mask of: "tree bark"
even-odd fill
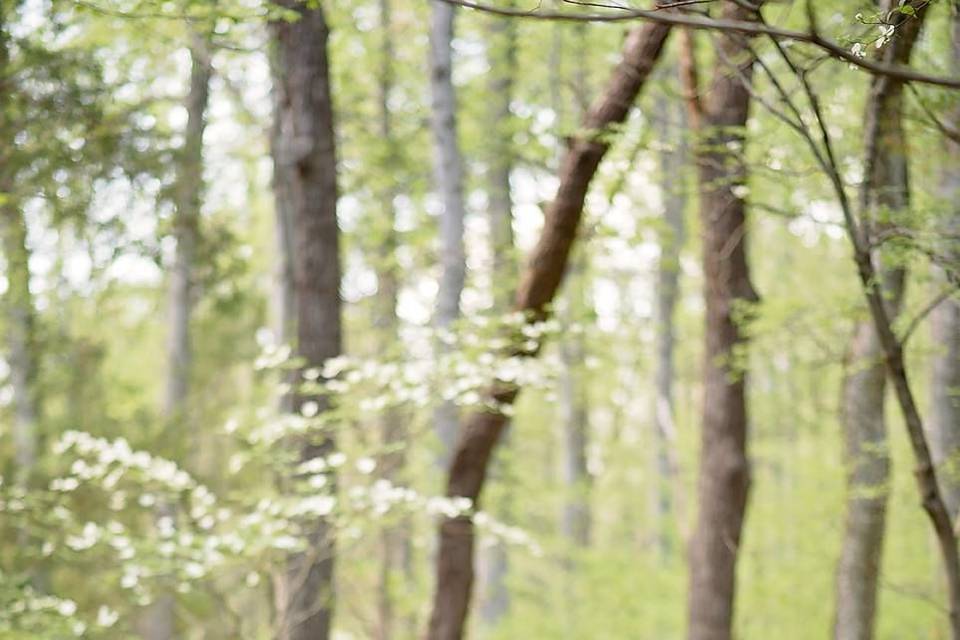
[[[609,146],[609,128],[624,121],[632,104],[658,59],[670,28],[659,24],[647,24],[632,30],[627,37],[622,58],[606,87],[585,118],[585,132],[574,139],[562,164],[556,197],[547,209],[543,229],[517,290],[513,308],[528,314],[531,321],[544,318],[562,280],[571,248],[577,233],[588,186]],[[440,524],[436,587],[428,634],[428,640],[456,640],[462,637],[467,616],[474,575],[472,562],[474,542],[473,526],[469,518],[447,518]],[[508,421],[501,411],[480,411],[470,415],[459,434],[447,480],[447,495],[470,498],[476,505],[486,476],[491,453]],[[495,383],[487,393],[487,400],[499,405],[512,403],[519,391],[516,387]]]
[[[743,35],[719,34],[716,41],[717,59],[711,86],[702,105],[702,128],[696,154],[699,177],[700,209],[703,240],[703,265],[706,309],[703,416],[698,489],[698,518],[690,543],[689,640],[730,640],[733,632],[736,565],[750,482],[747,452],[748,420],[745,396],[747,372],[742,355],[748,341],[739,324],[743,305],[758,299],[751,283],[747,258],[747,224],[744,200],[736,195],[737,187],[745,183],[748,171],[742,161],[745,131],[751,99],[746,84],[751,77],[754,58]],[[722,2],[722,17],[743,20],[755,19],[754,12],[735,2]]]
[[[278,211],[288,210],[292,219],[292,263],[295,336],[295,354],[303,360],[305,367],[316,367],[341,352],[341,320],[339,235],[337,223],[337,189],[334,120],[327,47],[329,31],[321,6],[295,0],[283,0],[280,5],[299,14],[295,21],[279,20],[269,24],[275,50],[274,83],[277,105],[276,143],[273,152]],[[284,640],[326,640],[330,635],[334,606],[334,545],[332,525],[326,518],[303,523],[309,543],[307,551],[291,554],[275,585],[278,636]],[[331,454],[336,444],[327,433],[320,438],[305,440],[297,444],[302,461]],[[308,398],[298,396],[292,400],[296,411]],[[326,409],[326,398],[310,398]]]
[[[463,197],[463,163],[457,138],[456,94],[452,79],[452,42],[454,35],[454,7],[442,1],[434,0],[432,6],[430,39],[431,126],[434,144],[434,181],[442,206],[440,218],[441,273],[433,325],[440,331],[449,330],[460,313],[460,299],[465,280],[466,266],[463,240],[465,209]],[[435,410],[434,423],[441,447],[439,463],[444,470],[447,466],[456,440],[459,421],[457,408],[452,401],[445,401]]]
[[[677,461],[675,456],[674,367],[675,325],[674,314],[679,295],[680,257],[685,238],[685,214],[687,199],[684,179],[687,151],[684,138],[687,127],[683,114],[664,94],[657,98],[656,108],[664,148],[660,153],[661,189],[663,201],[664,226],[660,234],[660,255],[656,274],[654,399],[652,411],[654,467],[657,471],[656,495],[657,533],[657,545],[662,556],[667,557],[672,553],[675,527],[671,523],[681,520],[678,513],[681,500],[679,493]]]
[[[931,314],[933,344],[940,350],[934,358],[931,378],[932,396],[931,402],[930,439],[932,453],[944,499],[952,520],[956,521],[960,507],[960,302],[955,295],[941,303]],[[941,168],[941,197],[945,207],[942,228],[949,244],[945,249],[952,262],[960,264],[960,250],[957,239],[960,235],[960,143],[945,137],[943,143],[945,148]],[[952,69],[960,73],[960,6],[954,4],[952,19]],[[960,129],[960,106],[955,106],[944,118],[946,124],[956,130]],[[936,281],[946,284],[947,275],[938,269]]]
[[[867,640],[873,637],[879,574],[884,541],[890,465],[884,404],[886,393],[886,374],[883,350],[872,319],[868,317],[857,324],[850,350],[850,369],[843,382],[843,420],[847,474],[847,498],[844,535],[837,570],[837,594],[834,636],[837,640]],[[865,165],[869,171],[861,192],[861,207],[869,227],[884,226],[881,217],[903,215],[909,206],[907,147],[902,115],[903,107],[902,83],[876,75],[872,81],[865,115],[866,129]],[[901,24],[894,39],[881,55],[889,62],[908,64],[925,11]],[[880,268],[888,318],[896,318],[904,292],[905,273],[902,268]],[[884,7],[885,12],[896,6],[887,2]]]
[[[492,255],[491,284],[495,313],[507,313],[511,306],[511,295],[516,285],[517,272],[513,228],[513,206],[510,181],[514,163],[513,130],[515,123],[511,110],[516,60],[516,30],[514,21],[493,19],[487,29],[489,76],[487,87],[490,104],[487,114],[491,136],[487,151],[486,185],[488,202],[487,215],[490,232],[489,244]],[[510,596],[506,583],[509,567],[508,546],[500,540],[495,540],[481,552],[483,587],[479,608],[482,624],[493,627],[508,613]],[[504,491],[495,509],[498,519],[507,520],[511,517],[512,497],[509,462],[501,453],[508,445],[506,439],[492,474],[499,477]]]
[[[193,33],[190,47],[191,73],[185,106],[188,116],[183,145],[178,152],[174,198],[173,236],[176,242],[175,253],[169,276],[168,309],[167,376],[162,414],[168,433],[181,435],[174,440],[189,443],[192,439],[184,431],[188,417],[188,398],[190,390],[191,358],[190,321],[194,302],[192,283],[203,187],[203,138],[212,67],[207,45],[199,34]],[[157,597],[142,621],[144,637],[150,640],[167,640],[175,636],[175,598],[168,592]],[[158,516],[172,516],[174,512],[172,505],[163,505],[158,510]]]

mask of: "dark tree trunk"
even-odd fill
[[[584,123],[585,134],[574,139],[560,169],[560,182],[555,199],[547,209],[543,230],[519,285],[514,304],[515,309],[527,312],[532,320],[543,318],[560,285],[578,229],[587,188],[609,146],[607,134],[610,126],[624,121],[632,104],[658,59],[669,31],[668,25],[650,24],[636,28],[628,35],[622,58],[604,92],[589,111]],[[474,531],[471,521],[465,518],[444,519],[439,530],[440,540],[437,561],[437,580],[428,634],[428,640],[456,640],[462,637],[467,616],[474,575],[473,564]],[[501,412],[487,411],[471,414],[463,425],[457,441],[447,480],[447,495],[467,497],[477,503],[487,472],[491,453],[508,420]],[[512,403],[518,391],[515,387],[496,385],[488,392],[488,400],[505,404]]]
[[[742,356],[747,340],[737,320],[744,304],[757,300],[751,283],[747,259],[745,202],[734,192],[748,179],[743,160],[744,131],[751,101],[746,85],[752,73],[753,57],[743,36],[732,34],[717,35],[717,60],[714,75],[703,104],[701,137],[697,146],[706,306],[703,416],[698,489],[698,518],[690,543],[689,640],[730,640],[734,616],[735,572],[750,482],[747,454],[747,413],[745,394],[747,373]],[[747,21],[754,18],[753,12],[733,1],[722,3],[722,16]]]
[[[884,404],[886,393],[886,374],[883,350],[872,319],[868,317],[858,323],[850,350],[849,371],[843,382],[843,419],[847,476],[847,499],[844,536],[837,571],[836,617],[834,631],[835,640],[868,640],[873,637],[879,574],[884,541],[890,465]],[[903,120],[903,84],[888,78],[875,76],[872,81],[865,114],[866,138],[865,164],[868,173],[861,192],[861,205],[868,228],[884,227],[881,217],[903,215],[909,207],[907,148]],[[922,21],[913,17],[901,25],[895,38],[881,55],[888,63],[907,64]],[[896,317],[904,291],[905,273],[903,269],[880,267],[888,319]]]
[[[300,15],[295,21],[279,20],[269,25],[275,48],[274,81],[276,96],[274,165],[278,212],[291,215],[291,229],[295,354],[304,360],[304,367],[315,367],[341,352],[341,319],[339,238],[336,209],[337,197],[334,121],[327,48],[329,31],[322,9],[312,3],[284,0],[280,4]],[[307,551],[291,555],[275,586],[278,636],[284,640],[325,640],[330,636],[334,599],[334,544],[331,523],[324,518],[303,523],[310,544]],[[315,439],[297,444],[303,460],[331,454],[335,446],[328,434],[320,442]],[[307,399],[298,396],[292,400],[295,411]],[[325,398],[312,398],[324,408]]]

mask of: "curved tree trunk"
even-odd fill
[[[884,405],[887,378],[883,350],[872,319],[866,318],[857,325],[850,351],[849,371],[843,382],[843,422],[845,442],[845,461],[848,472],[845,529],[837,571],[836,617],[834,631],[835,640],[866,640],[873,637],[878,584],[884,539],[890,466]],[[861,205],[868,227],[883,227],[880,217],[903,215],[909,207],[907,146],[902,118],[903,104],[903,84],[877,75],[872,81],[865,116],[866,128],[865,163],[868,173],[861,194]],[[888,63],[907,64],[925,11],[921,11],[918,19],[910,19],[901,25],[894,39],[882,55]],[[904,292],[905,272],[901,268],[880,268],[888,318],[896,318]]]
[[[527,313],[532,320],[543,318],[559,287],[579,225],[588,186],[609,146],[607,133],[611,125],[622,123],[659,57],[669,31],[668,25],[648,24],[632,30],[627,38],[622,59],[602,94],[589,111],[584,123],[586,133],[573,140],[560,170],[560,182],[555,199],[547,209],[542,233],[518,287],[514,308]],[[474,576],[473,564],[474,532],[470,518],[447,518],[440,525],[436,585],[427,640],[457,640],[463,636]],[[507,419],[502,412],[486,411],[471,414],[459,434],[447,481],[447,495],[466,497],[477,503],[487,472],[492,451],[507,423]],[[518,391],[516,387],[500,384],[489,389],[487,400],[497,404],[512,404]]]
[[[749,488],[749,465],[747,457],[747,411],[745,395],[747,371],[740,365],[746,338],[738,323],[739,306],[756,300],[747,262],[745,201],[736,195],[736,187],[745,183],[748,171],[742,162],[744,135],[751,99],[746,84],[752,75],[753,57],[743,36],[722,33],[717,36],[717,61],[712,82],[703,105],[701,138],[697,145],[706,307],[703,416],[698,489],[698,519],[690,543],[689,640],[730,640],[734,616],[735,578],[737,560]],[[755,19],[753,12],[730,0],[722,4],[722,17],[744,20]]]
[[[439,0],[433,0],[432,7],[430,42],[430,81],[432,98],[431,125],[434,142],[434,186],[440,197],[442,209],[440,217],[441,273],[433,325],[440,331],[448,330],[460,315],[460,298],[464,286],[466,270],[465,253],[463,240],[465,210],[463,198],[463,163],[457,138],[456,109],[456,94],[452,79],[452,42],[454,35],[455,7]],[[443,403],[435,410],[434,423],[441,446],[439,462],[442,469],[446,469],[456,440],[459,420],[457,408],[451,400]]]
[[[285,0],[279,4],[299,14],[298,19],[272,22],[270,28],[275,48],[274,85],[276,104],[275,144],[272,150],[278,213],[289,212],[292,223],[292,259],[295,354],[303,360],[305,367],[316,367],[341,352],[341,319],[339,239],[336,208],[337,196],[334,122],[327,48],[329,30],[321,7],[296,0]],[[289,555],[286,567],[276,581],[274,591],[277,614],[277,637],[283,640],[326,640],[330,635],[334,606],[334,543],[330,521],[322,518],[304,523],[309,543],[307,551]],[[321,442],[312,441],[299,443],[300,459],[306,460],[331,454],[336,444],[328,436]],[[292,402],[296,411],[307,398],[297,395]],[[325,398],[310,398],[325,408]]]

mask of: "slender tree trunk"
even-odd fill
[[[930,443],[944,500],[952,519],[956,521],[960,504],[960,301],[954,296],[942,302],[932,313],[933,343],[940,350],[934,358],[931,383],[932,391],[930,431]],[[941,165],[942,201],[946,208],[943,229],[948,245],[947,249],[950,259],[956,263],[960,263],[960,153],[960,143],[944,138],[945,148]],[[952,22],[952,69],[960,73],[960,5],[954,4]],[[944,120],[955,130],[960,130],[960,107],[954,107]],[[946,284],[947,277],[941,271],[936,277],[937,281]]]
[[[432,7],[430,45],[431,92],[432,96],[431,122],[434,144],[434,183],[441,200],[440,231],[441,259],[442,270],[433,324],[440,331],[449,330],[460,313],[460,297],[464,286],[466,269],[463,238],[465,210],[463,195],[463,163],[457,138],[456,107],[456,94],[452,78],[452,43],[454,35],[454,6],[441,1],[433,0]],[[456,440],[459,420],[457,408],[452,401],[444,402],[436,409],[434,418],[435,428],[441,444],[440,461],[441,468],[446,469]]]
[[[736,565],[749,490],[749,465],[747,455],[747,410],[745,396],[747,372],[741,354],[748,342],[737,320],[743,304],[758,299],[751,283],[747,259],[747,225],[745,203],[735,192],[748,178],[743,161],[744,130],[748,117],[751,96],[745,84],[752,75],[753,57],[743,36],[732,34],[717,35],[717,60],[711,85],[703,105],[701,138],[697,145],[706,307],[703,416],[698,489],[698,519],[690,543],[689,640],[730,640],[733,632]],[[731,0],[722,3],[722,17],[746,20],[755,19],[752,11]]]
[[[837,640],[867,640],[873,637],[879,573],[884,541],[890,465],[885,415],[886,377],[884,352],[871,317],[857,324],[850,352],[850,369],[843,383],[843,419],[847,476],[847,499],[844,536],[837,571],[837,594],[834,636]],[[903,103],[902,84],[877,75],[872,82],[866,110],[866,165],[868,173],[861,192],[861,207],[870,226],[883,226],[882,217],[903,215],[909,207],[907,146],[902,118]],[[903,24],[882,56],[898,64],[907,64],[921,24],[920,19],[912,19]],[[904,292],[905,272],[900,268],[880,268],[888,318],[896,318]],[[888,1],[885,10],[892,8]]]
[[[513,135],[514,121],[511,111],[516,60],[516,31],[514,21],[494,19],[489,23],[487,56],[490,67],[488,94],[490,100],[488,129],[492,134],[487,150],[487,212],[490,231],[490,249],[493,257],[492,272],[492,285],[495,313],[505,313],[511,308],[511,295],[516,285],[517,272],[514,245],[511,185],[510,180],[514,162]],[[480,618],[484,625],[493,626],[506,615],[510,602],[506,579],[509,568],[508,549],[502,541],[496,540],[480,554],[483,565],[483,591],[480,601]],[[503,494],[495,510],[498,517],[505,520],[512,516],[512,491],[510,487],[511,468],[508,461],[502,454],[495,464],[494,475],[499,475],[502,480]],[[501,453],[508,443],[505,440]]]
[[[6,271],[7,289],[2,301],[6,330],[6,356],[13,395],[14,417],[12,428],[16,482],[21,485],[27,485],[35,467],[39,440],[38,427],[39,397],[36,384],[37,368],[36,322],[33,296],[30,290],[29,247],[27,243],[27,225],[14,191],[17,187],[15,175],[10,167],[9,151],[0,151],[0,194],[4,198],[0,210],[0,238]],[[0,8],[0,114],[3,113],[7,96],[14,90],[10,69],[9,37],[6,24],[10,9]],[[9,139],[15,134],[8,123],[0,121],[0,133]]]
[[[292,219],[292,262],[295,340],[295,352],[307,367],[315,367],[341,352],[341,328],[340,271],[334,119],[327,48],[329,31],[322,8],[311,3],[285,0],[279,4],[300,14],[295,21],[280,20],[270,24],[275,49],[274,82],[277,104],[276,138],[273,153],[278,212],[289,211]],[[278,621],[278,637],[284,640],[326,640],[330,635],[334,606],[334,542],[331,521],[320,518],[304,523],[309,545],[306,551],[289,555],[286,567],[276,581],[274,589]],[[328,434],[320,440],[312,439],[298,443],[302,461],[331,454],[336,444]],[[308,399],[299,395],[292,400],[296,411]],[[322,411],[328,405],[325,397],[309,398],[319,403]]]
[[[657,471],[656,496],[657,532],[657,545],[662,556],[667,557],[672,553],[675,527],[671,524],[679,519],[681,497],[677,491],[677,461],[674,452],[676,434],[674,416],[674,361],[675,329],[674,313],[679,294],[680,256],[685,237],[686,190],[683,178],[687,154],[685,142],[686,120],[673,102],[662,95],[657,98],[656,111],[665,148],[660,153],[661,187],[663,202],[664,226],[660,236],[660,254],[656,278],[654,399],[652,410],[652,422],[654,429],[654,466]]]
[[[399,338],[399,320],[397,314],[397,303],[400,286],[400,275],[395,253],[398,243],[395,227],[396,213],[394,203],[397,192],[392,183],[380,193],[380,208],[383,219],[377,221],[379,252],[376,256],[376,270],[378,287],[374,302],[374,324],[382,353],[388,352],[395,347]],[[405,516],[400,522],[385,526],[381,540],[382,555],[378,589],[378,635],[381,640],[390,640],[396,634],[398,618],[406,618],[410,628],[406,635],[412,637],[415,631],[411,612],[396,612],[396,601],[401,581],[408,587],[413,583],[411,524]],[[391,15],[392,0],[380,0],[380,28],[382,33],[379,75],[379,131],[382,143],[386,146],[383,169],[389,172],[400,160],[389,103],[395,80],[394,65],[394,28]],[[382,477],[395,484],[402,479],[406,465],[405,449],[409,438],[402,413],[397,408],[391,408],[381,417],[381,438],[385,452],[381,457],[379,465]]]
[[[188,116],[183,145],[178,153],[175,189],[173,234],[176,244],[173,264],[169,275],[168,308],[167,378],[162,412],[168,434],[180,434],[175,440],[188,443],[193,439],[183,430],[188,418],[188,398],[190,389],[191,359],[190,320],[193,307],[193,292],[192,283],[203,187],[203,138],[212,69],[209,51],[201,36],[192,33],[190,83],[185,105]],[[169,592],[160,595],[147,612],[143,623],[143,636],[149,640],[169,640],[175,636],[175,599]],[[174,517],[175,511],[171,505],[163,505],[158,511],[159,517]]]
[[[12,426],[16,480],[19,485],[27,485],[35,467],[38,445],[38,402],[36,384],[37,367],[36,324],[33,296],[30,290],[29,249],[27,243],[26,221],[16,205],[5,204],[0,211],[0,222],[2,226],[3,254],[5,262],[8,287],[3,300],[6,330],[7,362],[9,366],[9,376],[13,393],[14,421]]]
[[[532,321],[544,318],[561,282],[578,229],[587,188],[609,146],[609,128],[624,121],[632,104],[658,59],[669,31],[668,25],[648,24],[636,28],[628,34],[622,58],[604,91],[585,117],[584,134],[574,138],[562,165],[556,197],[547,209],[541,236],[518,286],[514,309],[527,313]],[[470,518],[447,518],[440,524],[436,587],[427,640],[457,640],[463,636],[474,576],[473,565],[474,530]],[[477,503],[488,469],[491,453],[507,423],[507,419],[502,412],[490,410],[471,414],[459,434],[447,481],[447,496],[465,497]],[[513,403],[518,391],[515,386],[497,383],[488,391],[487,400],[497,405]],[[518,355],[536,355],[518,350]]]
[[[586,355],[586,342],[583,331],[566,331],[561,340],[560,351],[563,364],[560,386],[560,413],[563,443],[562,479],[566,493],[561,516],[561,533],[574,547],[585,548],[589,545],[591,529],[590,492],[591,479],[587,467],[587,450],[589,439],[589,400],[583,365]],[[564,289],[566,324],[581,322],[589,313],[590,302],[587,287],[589,259],[584,246],[573,252]],[[588,109],[587,64],[587,24],[578,24],[575,31],[576,43],[574,48],[575,64],[573,76],[573,95],[580,117]]]

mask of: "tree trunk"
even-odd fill
[[[633,102],[658,59],[670,28],[660,24],[648,24],[631,30],[626,41],[623,56],[605,90],[584,119],[584,133],[573,140],[562,165],[556,197],[547,209],[543,229],[518,288],[513,308],[527,313],[531,321],[544,318],[561,282],[578,229],[587,188],[609,146],[609,128],[624,121]],[[440,540],[437,558],[437,579],[427,640],[456,640],[462,637],[467,616],[474,575],[472,560],[474,543],[473,525],[469,518],[448,518],[441,523],[439,533]],[[502,412],[490,410],[471,414],[459,434],[447,481],[447,495],[466,497],[477,503],[487,472],[491,453],[508,421]],[[496,384],[487,392],[487,400],[498,405],[512,403],[519,389],[510,385]]]
[[[278,212],[288,210],[292,219],[292,263],[295,336],[295,354],[302,359],[305,367],[316,367],[341,352],[341,319],[339,237],[336,207],[337,195],[334,123],[327,48],[329,30],[321,7],[296,0],[284,0],[280,5],[299,14],[295,21],[279,20],[270,24],[275,51],[274,80],[277,104],[276,144],[273,153]],[[334,545],[332,525],[326,518],[303,523],[309,543],[307,551],[291,554],[275,585],[278,637],[284,640],[326,640],[330,635],[334,606]],[[298,443],[301,461],[331,454],[335,445],[328,434],[322,440],[312,439]],[[297,412],[307,398],[298,395],[292,401]],[[309,398],[325,409],[326,398]]]
[[[673,102],[663,95],[657,98],[656,108],[664,149],[660,152],[661,189],[663,201],[664,225],[660,235],[660,255],[656,274],[654,399],[652,410],[654,468],[657,472],[655,504],[657,517],[657,544],[660,554],[665,558],[672,553],[676,527],[671,523],[681,521],[677,462],[675,454],[674,369],[675,324],[674,313],[679,294],[680,258],[685,236],[685,213],[687,200],[684,176],[687,153],[685,142],[686,120]]]
[[[35,467],[38,445],[38,414],[39,402],[36,385],[37,367],[34,299],[30,290],[29,248],[27,244],[27,230],[26,221],[14,190],[17,186],[15,172],[4,163],[0,167],[0,231],[3,255],[6,265],[7,290],[4,296],[2,310],[5,316],[7,359],[10,383],[13,391],[14,421],[12,431],[14,449],[15,481],[22,486],[28,483]],[[8,10],[0,8],[0,113],[8,96],[14,89],[11,85],[9,39],[6,23]],[[0,122],[0,132],[8,139],[14,135],[9,126]]]
[[[465,210],[463,198],[463,163],[457,138],[456,109],[456,94],[452,79],[452,42],[454,34],[454,6],[441,1],[433,0],[432,7],[430,45],[431,92],[432,96],[431,125],[434,143],[434,182],[441,201],[440,230],[441,262],[442,270],[433,324],[440,332],[449,329],[460,314],[460,298],[464,285],[466,268],[463,238]],[[451,400],[438,405],[434,417],[435,428],[441,444],[439,462],[442,469],[447,468],[457,435],[459,419],[457,408]]]
[[[191,365],[190,319],[193,306],[192,282],[203,187],[203,138],[212,66],[207,45],[199,34],[192,34],[190,83],[185,105],[188,116],[183,145],[178,153],[174,201],[173,235],[176,242],[174,261],[169,275],[168,308],[167,379],[162,413],[166,431],[178,442],[186,442],[188,452],[192,439],[185,431],[188,414],[188,402]],[[142,620],[144,637],[150,640],[168,640],[175,635],[175,599],[170,593],[159,595]],[[175,511],[170,504],[158,508],[158,517],[172,517]]]
[[[37,367],[36,356],[35,310],[30,285],[29,255],[26,222],[17,205],[6,202],[0,211],[2,226],[3,253],[6,264],[6,277],[8,285],[3,301],[6,323],[7,362],[9,366],[9,376],[13,394],[14,419],[12,432],[13,437],[16,482],[22,486],[27,485],[35,467],[38,445],[38,403],[36,384]]]
[[[960,506],[960,301],[954,296],[944,301],[932,312],[933,344],[940,350],[934,358],[931,381],[932,392],[930,430],[930,442],[941,488],[951,519],[956,520]],[[960,172],[960,143],[944,137],[945,150],[941,167],[942,202],[945,206],[943,229],[949,245],[946,252],[954,263],[960,263]],[[960,73],[960,6],[955,6],[952,18],[952,69]],[[943,120],[955,130],[960,130],[960,106],[955,106]],[[945,284],[947,279],[943,272],[937,274],[937,281]]]
[[[399,320],[397,314],[397,303],[400,286],[400,276],[395,254],[398,242],[395,226],[396,213],[394,203],[398,191],[392,183],[379,194],[382,219],[377,221],[379,251],[376,256],[377,293],[374,300],[374,324],[381,353],[387,353],[396,346],[399,338]],[[395,609],[396,597],[401,581],[408,587],[413,581],[411,526],[408,518],[403,517],[399,523],[385,525],[381,538],[381,565],[378,589],[378,636],[380,640],[390,640],[396,633],[398,613]],[[380,0],[380,28],[382,33],[379,75],[379,135],[386,148],[382,169],[389,172],[401,161],[389,105],[389,98],[395,83],[394,60],[395,52],[391,0]],[[406,465],[406,448],[409,438],[402,413],[396,408],[386,409],[381,421],[381,439],[384,451],[378,466],[382,477],[396,484],[402,479]],[[409,630],[408,636],[415,632],[412,615],[408,614]]]
[[[737,187],[746,183],[747,170],[743,163],[744,132],[751,100],[746,84],[752,75],[753,57],[743,36],[732,34],[717,35],[717,60],[712,82],[703,105],[701,138],[696,153],[699,177],[700,207],[703,242],[703,265],[706,309],[703,414],[698,491],[698,520],[690,542],[689,640],[730,640],[733,632],[736,565],[749,488],[749,465],[747,455],[746,367],[742,356],[747,340],[739,325],[743,305],[758,299],[750,281],[746,247],[747,225],[744,200],[736,195]],[[722,16],[747,21],[755,18],[753,12],[730,0],[722,3]]]
[[[850,369],[843,382],[843,420],[847,474],[847,499],[844,536],[837,571],[837,594],[834,636],[837,640],[867,640],[873,637],[878,584],[884,539],[890,467],[884,405],[886,386],[884,352],[871,317],[858,323],[850,350]],[[861,193],[861,207],[869,226],[882,226],[881,217],[903,215],[909,207],[907,151],[902,115],[902,83],[876,75],[872,81],[865,115],[866,139],[865,165],[868,171]],[[890,63],[907,64],[921,24],[920,19],[910,19],[900,27],[895,38],[881,55]],[[888,318],[896,318],[904,292],[905,272],[900,268],[880,268]],[[887,2],[884,11],[896,7]]]
[[[488,130],[492,133],[487,151],[487,213],[490,232],[490,248],[492,255],[492,288],[495,313],[507,313],[511,306],[511,295],[516,285],[517,272],[514,246],[512,201],[510,180],[514,162],[513,136],[515,123],[511,111],[516,60],[516,30],[514,21],[493,19],[488,26],[488,61],[490,68],[488,94],[490,100]],[[507,545],[495,539],[481,554],[483,582],[483,591],[480,601],[480,618],[484,625],[493,626],[507,614],[510,601],[506,581],[509,565]],[[509,463],[502,454],[495,464],[494,474],[502,479],[503,494],[495,510],[497,517],[504,521],[511,518],[512,494]]]

